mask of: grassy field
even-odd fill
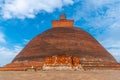
[[[103,71],[36,71],[38,72],[30,71],[25,71],[27,72],[23,71],[0,71],[0,80],[120,80],[120,71],[105,71],[101,70]]]

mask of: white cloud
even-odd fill
[[[20,52],[23,47],[19,45],[15,45],[10,47],[6,47],[9,45],[6,39],[5,38],[5,34],[2,32],[3,28],[4,27],[0,27],[0,57],[1,55],[0,60],[0,66],[2,66],[8,63],[10,63],[13,58]],[[27,41],[26,40],[26,42],[27,42]]]
[[[5,42],[5,37],[3,33],[1,31],[0,33],[0,43],[5,43],[6,41]]]
[[[5,2],[2,7],[2,12],[1,10],[3,18],[9,19],[10,18],[27,18],[25,17],[30,18],[34,18],[36,14],[40,12],[40,11],[44,11],[49,12],[49,13],[54,11],[56,9],[60,9],[64,6],[73,4],[73,0],[56,0],[58,1],[54,0],[49,0],[49,3],[48,0],[5,0]]]
[[[6,64],[11,62],[16,55],[20,52],[23,47],[21,46],[16,45],[12,48],[14,49],[11,49],[6,47],[0,46],[0,57],[1,55],[0,62],[0,66],[2,66]]]
[[[98,0],[100,1],[94,0],[88,0],[85,2],[87,2],[91,5],[95,7],[93,8],[97,7],[96,8],[106,5],[114,4],[115,3],[120,1],[118,0]]]
[[[108,26],[107,27],[111,25],[116,21],[120,21],[120,13],[119,15],[120,11],[120,0],[98,0],[100,1],[94,0],[83,0],[85,1],[81,2],[82,4],[80,7],[78,4],[76,11],[77,12],[73,15],[75,19],[76,20],[80,20],[78,19],[84,18],[88,23],[86,24],[90,23],[88,24],[91,25],[95,27],[104,27]]]
[[[2,27],[0,27],[0,43],[5,43],[6,42],[4,33],[2,31]]]
[[[24,45],[29,44],[27,43],[31,40],[25,39],[23,40],[23,44],[26,44]]]
[[[3,28],[4,27],[0,27],[0,57],[1,55],[0,60],[0,66],[2,66],[6,64],[11,62],[16,55],[22,50],[23,46],[19,45],[15,45],[10,47],[8,46],[12,43],[8,43],[6,39],[5,38],[6,35],[2,32]],[[22,41],[25,41],[21,44],[27,44],[29,40],[25,39]]]

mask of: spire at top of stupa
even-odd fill
[[[68,19],[67,21],[66,16],[65,14],[61,14],[60,16],[60,20],[53,20],[52,23],[52,28],[57,27],[74,27],[74,20],[70,20]]]

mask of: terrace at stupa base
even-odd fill
[[[35,69],[36,71],[45,70],[43,71],[50,70],[72,70],[70,71],[79,70],[120,70],[120,65],[119,63],[115,63],[99,62],[93,61],[87,62],[89,61],[84,62],[80,62],[79,59],[80,58],[76,56],[72,57],[74,56],[52,56],[50,57],[46,57],[44,61],[45,62],[39,61],[33,61],[19,62],[15,62],[8,64],[1,68],[0,69],[2,71],[22,71],[33,70]]]
[[[65,14],[61,15],[60,20],[53,20],[52,23],[52,28],[40,34],[31,40],[24,48],[13,60],[10,64],[5,65],[5,66],[0,68],[1,71],[23,71],[32,70],[32,69],[36,71],[37,70],[120,70],[120,65],[108,51],[92,36],[88,33],[81,29],[76,27],[74,27],[74,20],[67,20]]]

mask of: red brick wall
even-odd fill
[[[64,56],[56,56],[46,57],[45,60],[45,65],[48,66],[54,66],[67,65],[65,66],[69,65],[74,66],[78,66],[80,64],[79,57],[75,56],[71,57],[73,56],[68,56],[62,55]]]
[[[74,26],[73,23],[74,25],[74,20],[62,20],[56,21],[58,20],[54,20],[52,21],[52,25],[53,29],[55,27],[73,27]]]

